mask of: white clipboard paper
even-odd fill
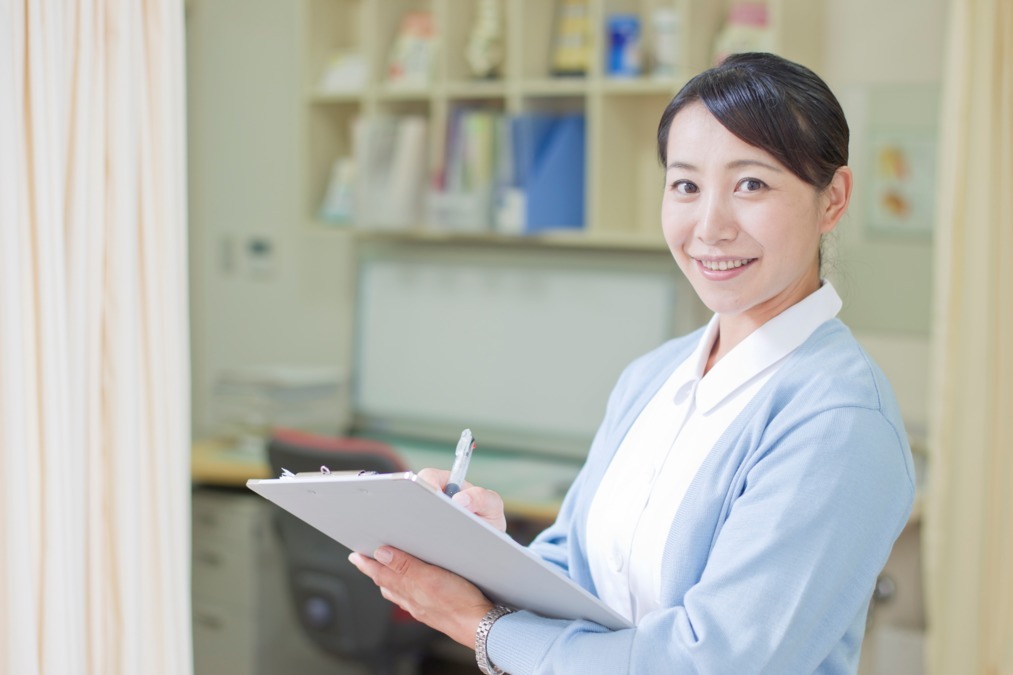
[[[531,611],[551,618],[586,619],[612,629],[629,628],[632,624],[550,564],[459,505],[411,472],[386,474],[312,474],[274,479],[251,479],[246,483],[249,488],[354,551],[369,556],[380,546],[389,545],[404,551],[426,562],[449,570],[471,581],[494,602]]]

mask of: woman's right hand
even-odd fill
[[[499,494],[494,491],[475,486],[465,480],[461,490],[452,497],[453,500],[493,526],[500,531],[506,532],[506,522],[503,501]],[[418,472],[417,477],[443,491],[449,479],[450,472],[446,470],[426,468]]]

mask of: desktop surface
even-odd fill
[[[467,477],[469,482],[498,492],[502,496],[507,514],[532,520],[549,521],[555,518],[567,490],[579,471],[581,463],[574,459],[525,454],[480,447],[473,455]],[[244,447],[229,439],[212,439],[195,442],[192,447],[191,476],[194,484],[228,487],[243,487],[249,478],[273,478],[264,452]],[[426,467],[450,469],[454,456],[454,445],[419,440],[370,436],[390,444],[403,459],[409,469],[416,472]]]

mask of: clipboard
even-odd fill
[[[612,629],[632,628],[632,624],[559,570],[484,521],[411,472],[371,474],[333,472],[329,474],[303,474],[275,479],[248,479],[249,488],[353,551],[369,556],[380,546],[389,545],[464,577],[480,588],[494,602],[553,618],[585,619]]]

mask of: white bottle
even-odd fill
[[[672,7],[658,7],[651,13],[652,64],[651,75],[658,78],[672,78],[676,76],[681,65],[679,55],[682,48],[681,41],[681,16],[678,10]]]

